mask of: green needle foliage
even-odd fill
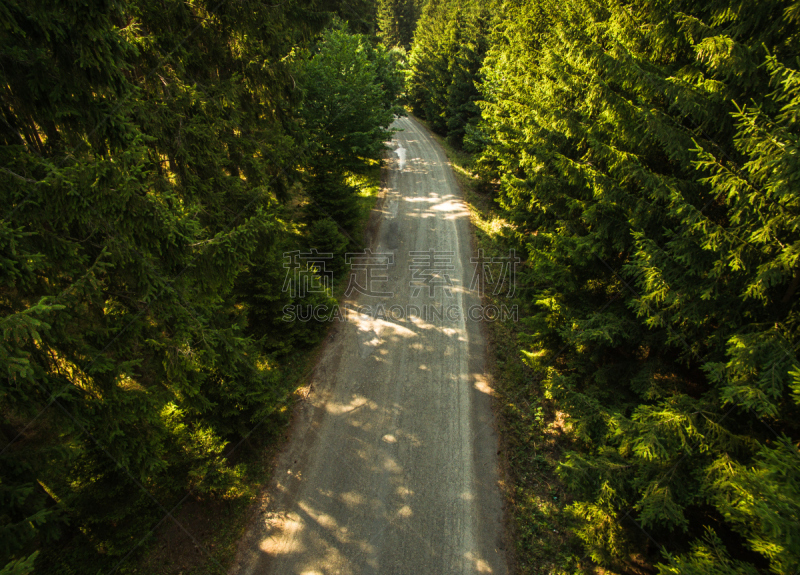
[[[537,375],[537,389],[566,419],[572,443],[558,470],[574,495],[570,508],[589,557],[610,569],[630,569],[643,560],[664,573],[796,573],[800,565],[800,511],[797,488],[800,483],[800,393],[798,291],[800,284],[800,167],[798,151],[800,96],[800,5],[796,2],[735,0],[689,1],[511,0],[494,6],[500,15],[490,29],[455,25],[461,6],[430,2],[417,29],[408,90],[414,109],[444,134],[470,133],[487,178],[495,182],[498,205],[515,229],[518,246],[527,255],[521,277],[533,313],[524,319],[521,353]],[[474,128],[448,104],[461,71],[480,87],[480,119]],[[489,42],[478,73],[468,66],[452,72],[462,41],[449,41],[451,28],[469,36],[471,46]]]
[[[225,454],[263,421],[267,428],[287,402],[282,360],[319,338],[320,325],[281,322],[281,308],[293,299],[284,289],[284,253],[309,244],[294,197],[304,184],[319,204],[334,204],[333,191],[312,185],[319,174],[334,178],[379,153],[400,89],[392,55],[338,29],[322,35],[320,57],[309,59],[304,74],[348,88],[331,101],[322,85],[315,93],[299,81],[291,54],[315,44],[336,7],[316,0],[294,0],[269,6],[259,2],[106,1],[58,2],[9,0],[0,7],[0,210],[0,367],[0,564],[3,574],[72,569],[99,563],[109,569],[138,546],[154,526],[188,491],[196,498],[235,498],[241,470],[227,462]],[[321,105],[356,111],[311,118],[306,112]],[[354,76],[337,77],[345,61],[355,65]]]
[[[407,50],[411,44],[416,24],[422,10],[423,0],[379,0],[374,4],[377,4],[377,17],[378,35],[385,46],[390,47],[400,47]]]
[[[476,103],[481,98],[476,83],[488,46],[488,32],[490,28],[492,15],[496,13],[491,4],[477,1],[459,2],[448,0],[433,0],[427,3],[414,35],[414,48],[409,59],[409,79],[407,87],[408,101],[414,113],[428,121],[434,131],[448,137],[449,143],[459,149],[465,146],[468,151],[476,151],[477,125],[480,118],[480,110]]]

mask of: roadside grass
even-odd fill
[[[347,183],[358,188],[359,192],[357,197],[359,214],[359,221],[354,232],[353,237],[356,242],[363,244],[363,239],[371,211],[375,206],[381,190],[381,170],[382,162],[372,160],[367,168],[359,173],[351,173],[348,178]]]
[[[486,324],[490,347],[489,366],[495,389],[495,405],[501,442],[501,464],[504,468],[503,489],[508,518],[512,552],[510,559],[511,573],[522,575],[594,573],[593,567],[584,560],[581,546],[573,531],[574,525],[566,508],[570,502],[570,496],[555,471],[571,441],[561,415],[544,395],[532,370],[522,362],[520,350],[521,323],[508,320]],[[514,228],[494,206],[492,184],[481,179],[475,165],[475,159],[471,154],[455,149],[443,138],[432,132],[425,122],[417,118],[443,148],[462,189],[470,212],[476,249],[483,251],[483,257],[506,256],[516,245]],[[531,304],[524,299],[525,286],[518,281],[514,295],[510,300],[503,294],[494,297],[490,292],[484,295],[484,305],[518,305],[520,320],[531,313]]]

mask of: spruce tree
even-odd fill
[[[488,34],[493,22],[494,3],[470,2],[455,2],[448,0],[441,0],[428,3],[422,13],[415,33],[413,47],[409,60],[409,78],[407,84],[408,99],[414,112],[429,122],[433,130],[448,137],[451,144],[458,148],[462,147],[467,132],[476,132],[480,111],[476,103],[481,98],[477,86],[488,43]]]
[[[559,467],[576,500],[569,508],[578,522],[578,533],[595,562],[621,568],[633,553],[644,553],[664,573],[752,573],[758,568],[741,560],[743,548],[760,555],[774,573],[790,573],[798,568],[796,485],[799,476],[797,366],[798,200],[793,188],[797,180],[797,10],[790,2],[658,2],[609,3],[586,0],[565,5],[533,0],[506,4],[482,70],[482,132],[491,140],[482,163],[500,182],[499,200],[527,256],[525,280],[536,313],[525,319],[523,356],[540,377],[541,393],[566,415],[574,445]]]
[[[377,11],[378,36],[386,47],[402,47],[407,50],[410,48],[417,17],[416,0],[379,0]]]

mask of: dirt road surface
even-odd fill
[[[485,342],[480,324],[467,317],[468,309],[481,303],[470,287],[473,273],[469,215],[452,172],[440,147],[415,120],[401,117],[393,127],[400,129],[389,146],[394,150],[384,173],[387,190],[379,206],[380,216],[371,238],[371,252],[386,256],[362,262],[387,265],[357,272],[356,279],[366,293],[355,290],[348,299],[347,322],[336,322],[314,373],[308,397],[297,415],[289,445],[280,458],[262,513],[243,539],[233,573],[240,575],[270,574],[277,575],[403,575],[506,574],[501,498],[498,487],[497,439],[491,410],[489,381],[485,375]],[[372,273],[371,286],[365,274]]]

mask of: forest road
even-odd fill
[[[392,127],[399,129],[388,146],[393,150],[384,172],[385,194],[377,209],[381,212],[371,238],[372,259],[357,261],[355,281],[359,285],[346,300],[346,321],[336,321],[313,375],[310,393],[296,414],[288,446],[280,457],[260,514],[244,535],[232,573],[238,575],[270,574],[277,575],[404,575],[507,574],[505,539],[497,455],[498,443],[491,406],[491,389],[485,371],[486,344],[481,325],[469,317],[469,308],[481,305],[477,293],[470,288],[474,270],[469,214],[443,150],[413,118],[398,118]]]

